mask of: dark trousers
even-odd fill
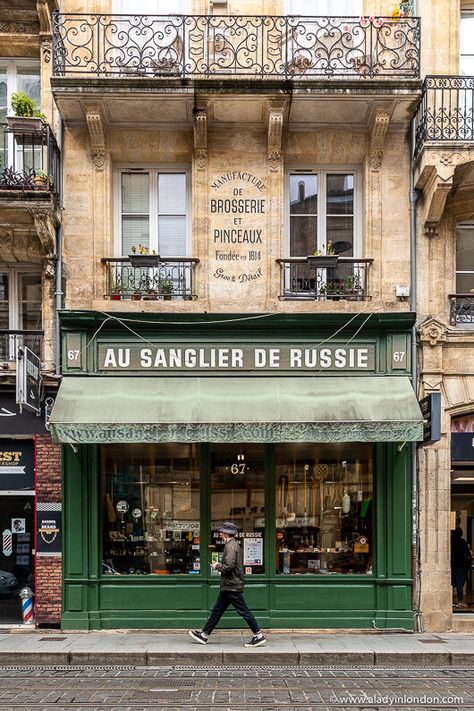
[[[207,622],[201,630],[209,636],[230,604],[231,604],[239,615],[245,620],[254,634],[261,631],[252,613],[245,602],[242,592],[232,591],[223,591],[221,590],[217,598],[216,602]]]
[[[466,573],[467,571],[466,567],[452,567],[452,584],[456,589],[458,602],[462,602],[464,595],[464,586],[466,578]]]

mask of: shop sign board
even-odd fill
[[[368,373],[376,371],[376,347],[374,343],[344,345],[330,344],[319,345],[308,343],[295,346],[283,345],[260,346],[249,344],[231,346],[227,344],[198,346],[191,344],[145,346],[137,344],[98,343],[98,370],[104,373],[131,372],[164,372],[168,373],[177,372],[205,373],[214,372],[280,372],[292,373],[357,372]]]
[[[419,401],[420,408],[423,416],[423,441],[419,443],[422,446],[430,444],[439,441],[441,437],[441,394],[437,392],[431,394]]]
[[[61,503],[51,502],[37,502],[36,511],[36,519],[37,523],[36,536],[36,553],[41,556],[56,555],[61,555],[62,549],[62,540],[61,523],[62,507]]]
[[[26,347],[20,346],[17,351],[17,359],[16,364],[17,368],[16,391],[16,401],[20,408],[20,413],[23,408],[33,412],[40,413],[41,361],[39,357]]]
[[[10,439],[2,439],[0,442],[0,491],[17,490],[34,490],[34,445],[32,440]]]
[[[21,412],[19,406],[16,402],[14,394],[2,394],[0,397],[0,435],[5,436],[44,434],[46,434],[47,430],[44,419],[31,412],[27,411]],[[46,402],[44,402],[44,413],[45,417],[47,407]],[[52,400],[52,398],[46,398],[46,400]]]

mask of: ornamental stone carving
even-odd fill
[[[205,170],[207,166],[207,113],[206,109],[195,109],[193,113],[193,125],[194,147],[194,154],[196,166],[198,170]]]
[[[267,144],[269,167],[272,172],[276,172],[281,168],[282,162],[282,157],[283,135],[286,116],[288,109],[288,101],[282,102],[268,102],[267,107]]]
[[[379,171],[381,167],[385,138],[388,129],[390,118],[388,113],[381,111],[377,111],[372,122],[370,133],[370,166],[373,171]]]
[[[29,211],[33,218],[36,231],[45,255],[49,257],[55,255],[56,249],[56,238],[55,227],[51,213],[46,211],[38,210],[31,210]]]
[[[429,318],[419,326],[419,337],[421,343],[426,343],[433,347],[441,345],[446,341],[447,335],[447,324],[443,323],[442,321],[435,318]]]
[[[86,108],[86,121],[90,138],[92,160],[97,171],[102,171],[105,166],[106,151],[104,127],[100,108],[96,106],[91,106]]]

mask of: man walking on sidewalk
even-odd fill
[[[201,644],[206,644],[210,635],[224,613],[231,604],[239,615],[246,621],[253,633],[253,637],[244,645],[248,647],[257,647],[266,644],[266,639],[259,627],[242,594],[244,587],[244,574],[242,550],[240,545],[236,539],[238,532],[236,526],[231,522],[225,522],[219,529],[219,534],[225,545],[221,562],[211,564],[212,569],[218,570],[221,574],[220,592],[208,620],[201,630],[188,631],[193,640]]]

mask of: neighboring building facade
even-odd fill
[[[28,586],[35,592],[33,616],[37,625],[59,625],[61,612],[61,552],[58,535],[43,520],[59,520],[61,505],[61,447],[52,443],[48,422],[59,380],[56,374],[55,326],[56,233],[60,223],[60,153],[54,132],[54,114],[49,82],[51,62],[51,12],[57,8],[54,3],[45,0],[37,2],[0,2],[1,171],[0,184],[0,458],[0,521],[2,540],[0,555],[0,624],[22,623],[20,588]],[[41,359],[42,384],[39,391],[29,388],[29,397],[38,414],[17,405],[17,356],[26,347]],[[45,122],[32,119],[12,120],[12,95],[24,92],[39,105],[46,117]]]
[[[442,323],[454,278],[425,301],[430,268],[444,277],[447,259],[429,252],[442,244],[420,233],[449,190],[433,177],[434,150],[428,135],[418,132],[414,182],[426,194],[417,202],[418,250],[410,217],[411,125],[422,96],[424,74],[458,71],[446,4],[405,3],[393,18],[393,3],[327,2],[146,2],[137,18],[135,4],[122,1],[77,3],[67,0],[54,20],[51,90],[63,124],[64,206],[62,250],[66,287],[62,324],[62,382],[52,423],[55,440],[64,444],[64,589],[62,623],[65,628],[178,627],[197,624],[212,603],[216,584],[208,565],[220,552],[216,534],[220,522],[231,517],[241,528],[249,598],[267,627],[389,627],[447,629],[452,625],[449,561],[448,433],[446,417],[440,442],[419,449],[420,488],[413,488],[415,444],[422,439],[422,418],[415,399],[441,387],[459,397],[458,375],[446,379],[439,358],[452,341],[453,364],[469,354],[469,332],[446,328],[435,339],[431,317]],[[412,389],[416,308],[420,337],[420,388]],[[469,148],[456,142],[459,181],[468,179]],[[468,401],[447,405],[455,415],[469,413]],[[418,266],[418,302],[413,303],[414,268]],[[439,175],[449,168],[438,147]]]

